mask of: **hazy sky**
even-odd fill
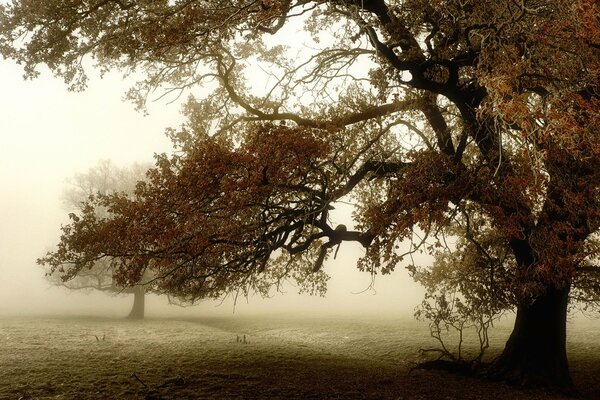
[[[111,298],[103,294],[88,296],[76,293],[68,294],[62,289],[50,288],[35,260],[54,246],[60,234],[59,225],[67,219],[59,198],[68,178],[93,166],[101,159],[111,159],[121,167],[136,162],[151,161],[154,153],[168,151],[171,145],[164,135],[164,128],[181,123],[178,104],[167,104],[164,100],[149,105],[149,115],[145,116],[135,111],[133,105],[121,101],[128,84],[117,74],[92,78],[86,91],[82,93],[70,93],[63,82],[47,72],[34,81],[23,81],[21,68],[10,61],[0,61],[0,84],[2,88],[0,122],[0,266],[0,313],[74,312],[125,315],[131,303],[131,298]],[[407,314],[421,299],[421,294],[403,269],[392,275],[378,278],[375,284],[376,294],[372,291],[356,294],[368,287],[371,280],[369,275],[356,271],[355,263],[362,250],[357,246],[343,245],[337,260],[328,262],[324,267],[331,275],[329,295],[325,299],[296,295],[294,288],[269,300],[251,299],[249,305],[239,304],[235,312],[242,315],[255,310],[281,312],[290,309],[311,314],[315,310],[344,314],[352,313],[376,315],[386,312]],[[215,304],[204,304],[185,312],[198,314],[219,312],[232,313],[231,303],[215,308]],[[159,299],[150,299],[148,313],[158,310],[166,310]]]

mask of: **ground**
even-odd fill
[[[418,348],[431,346],[426,326],[407,319],[385,320],[366,319],[280,318],[239,318],[235,317],[184,319],[157,318],[140,321],[100,318],[13,318],[0,318],[0,399],[330,399],[508,399],[558,399],[562,397],[537,391],[523,391],[497,383],[435,371],[419,370],[409,371],[420,359]],[[568,338],[572,373],[583,399],[600,399],[600,322],[578,323]],[[510,328],[508,324],[495,331],[494,351],[498,351]]]

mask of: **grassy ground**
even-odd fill
[[[551,399],[560,397],[536,391],[519,391],[503,385],[436,371],[416,370],[409,374],[411,367],[420,360],[417,350],[430,345],[427,328],[412,321],[361,321],[325,319],[221,318],[180,320],[170,319],[150,319],[139,322],[114,319],[58,318],[34,319],[0,319],[0,399],[323,399]],[[572,373],[583,398],[600,399],[600,334],[597,323],[574,328],[569,340]],[[494,346],[499,349],[509,328],[501,328]]]

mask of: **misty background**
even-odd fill
[[[125,91],[134,82],[114,73],[100,77],[91,71],[88,89],[81,93],[69,92],[65,84],[43,69],[40,78],[24,82],[21,67],[3,60],[0,64],[0,83],[4,93],[0,97],[0,256],[0,315],[23,315],[66,314],[104,316],[127,316],[133,300],[132,295],[112,296],[104,293],[73,291],[51,285],[44,277],[44,270],[34,262],[59,241],[60,226],[68,220],[61,196],[73,174],[86,172],[101,160],[111,159],[118,167],[126,167],[136,162],[152,162],[154,153],[170,152],[171,144],[164,134],[165,127],[181,125],[180,101],[159,100],[148,103],[148,115],[135,111],[133,104],[122,101]],[[297,294],[298,289],[288,284],[284,293],[273,293],[271,298],[238,299],[235,311],[232,298],[222,302],[203,302],[193,307],[184,308],[169,306],[166,299],[148,295],[146,301],[146,312],[149,317],[169,314],[190,316],[221,315],[284,314],[293,313],[320,316],[408,317],[412,315],[414,307],[421,301],[423,292],[402,267],[390,275],[378,276],[373,283],[371,275],[356,270],[356,261],[364,251],[359,245],[343,244],[336,259],[330,258],[323,269],[331,276],[325,298]],[[419,264],[430,263],[430,257],[415,260]]]

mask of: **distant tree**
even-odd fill
[[[304,284],[308,290],[323,290],[326,277],[320,268],[331,251],[344,241],[356,241],[368,248],[358,267],[374,273],[390,273],[403,259],[398,243],[413,238],[412,251],[436,240],[459,212],[484,214],[512,254],[511,279],[505,290],[516,302],[516,323],[504,350],[487,373],[517,383],[569,388],[572,384],[566,355],[566,316],[572,283],[598,274],[598,267],[584,265],[594,248],[589,240],[600,228],[600,116],[599,110],[600,33],[596,0],[440,0],[124,1],[95,1],[17,0],[1,9],[0,48],[2,54],[23,64],[28,77],[36,76],[38,64],[45,64],[77,90],[86,87],[82,59],[91,55],[103,71],[114,68],[144,74],[143,80],[128,94],[141,105],[158,86],[175,92],[204,85],[214,92],[187,104],[188,125],[170,133],[177,148],[175,155],[159,157],[147,183],[139,185],[133,198],[117,194],[97,197],[65,226],[58,248],[41,261],[55,268],[69,262],[68,278],[105,256],[114,256],[119,284],[137,283],[147,270],[155,274],[154,288],[187,300],[216,297],[233,292],[266,291],[288,276]],[[334,202],[350,199],[356,203],[353,228],[338,227],[329,215]],[[308,45],[281,36],[296,20],[303,24]],[[98,218],[93,211],[98,204],[110,210],[110,218]],[[597,292],[596,279],[586,279]]]
[[[109,160],[101,160],[96,166],[91,168],[85,173],[79,173],[73,176],[69,181],[70,186],[63,192],[63,202],[68,212],[81,212],[89,201],[99,195],[104,196],[113,193],[121,193],[126,196],[130,195],[135,189],[137,182],[143,180],[150,165],[134,164],[129,167],[120,168]],[[96,290],[113,294],[134,293],[134,302],[128,318],[139,319],[144,318],[145,294],[145,288],[142,281],[132,286],[120,286],[115,282],[114,269],[115,260],[108,258],[100,258],[88,268],[83,269],[71,279],[65,280],[60,274],[46,274],[49,281],[56,285],[62,286],[72,290]],[[93,211],[97,218],[107,218],[111,215],[105,207],[95,207]],[[68,266],[62,266],[61,268],[68,268]]]

